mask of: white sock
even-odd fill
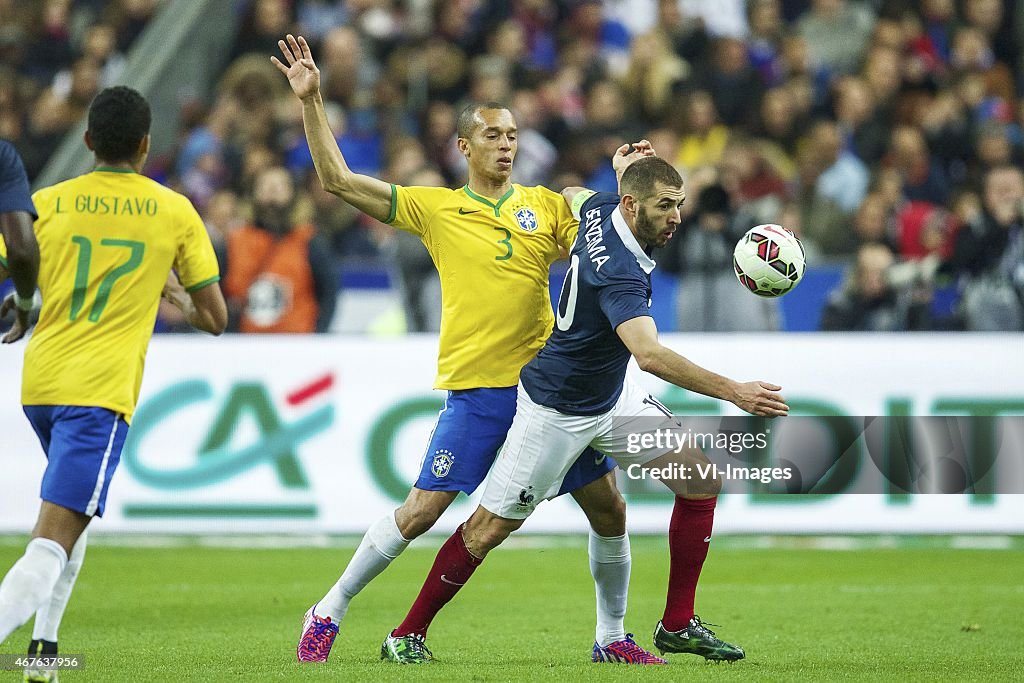
[[[624,619],[626,611],[631,564],[631,558],[628,534],[614,537],[601,537],[591,530],[589,536],[589,552],[591,573],[595,581],[597,604],[597,623],[595,640],[602,647],[625,638]]]
[[[50,539],[36,538],[29,542],[23,555],[10,569],[0,584],[0,644],[4,641],[11,633],[27,621],[51,595],[53,588],[67,561],[67,554],[60,544]]]
[[[393,512],[374,523],[368,530],[340,578],[316,606],[315,614],[322,617],[330,617],[333,623],[339,623],[345,616],[351,599],[386,568],[411,543],[401,535]]]
[[[87,530],[79,538],[73,548],[66,565],[59,577],[53,589],[51,598],[36,612],[32,639],[58,642],[58,630],[78,576],[83,564],[87,545]]]

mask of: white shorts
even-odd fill
[[[507,519],[526,519],[540,502],[556,496],[567,473],[580,454],[589,446],[615,459],[621,469],[625,469],[634,464],[643,465],[671,451],[663,445],[648,449],[630,439],[630,423],[638,419],[637,427],[644,433],[659,428],[678,428],[679,424],[659,401],[627,378],[618,401],[608,412],[594,416],[568,415],[534,402],[520,383],[518,390],[516,414],[503,447],[492,467],[480,504],[491,513]]]

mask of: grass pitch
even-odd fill
[[[1009,549],[961,549],[957,539],[943,538],[893,542],[832,539],[829,551],[805,539],[720,538],[714,543],[698,593],[698,612],[722,637],[746,648],[747,659],[733,665],[714,665],[692,656],[669,656],[673,666],[650,668],[590,664],[589,657],[593,636],[593,591],[583,539],[571,538],[545,543],[529,538],[493,553],[467,586],[433,623],[428,642],[438,660],[423,667],[402,667],[377,660],[382,638],[402,619],[432,561],[439,539],[417,542],[354,601],[327,665],[299,665],[294,658],[302,614],[334,581],[353,550],[338,548],[245,549],[208,547],[208,542],[185,541],[178,547],[125,547],[94,538],[60,633],[61,653],[86,655],[86,670],[60,672],[63,681],[164,680],[468,680],[472,681],[595,680],[1022,680],[1024,663],[1024,539],[1001,539]],[[635,537],[628,625],[641,645],[651,647],[651,632],[663,609],[668,560],[664,537]],[[5,572],[23,550],[24,537],[0,538],[0,572]],[[27,625],[0,646],[0,653],[21,653],[31,635]],[[20,680],[20,674],[0,671],[0,680]]]

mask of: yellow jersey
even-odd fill
[[[392,185],[392,202],[388,223],[421,237],[441,276],[442,310],[436,388],[448,390],[516,386],[521,368],[534,357],[549,336],[554,320],[549,293],[549,267],[561,254],[559,247],[569,250],[579,228],[562,196],[545,188],[514,185],[497,202],[478,195],[467,188],[405,187]]]
[[[25,351],[21,401],[26,405],[68,405],[102,407],[123,414],[129,421],[138,400],[147,348],[153,331],[161,293],[172,266],[187,290],[193,291],[219,281],[219,268],[205,225],[187,198],[134,172],[102,168],[37,192],[32,196],[39,215],[34,227],[41,255],[39,286],[43,302],[39,320]]]

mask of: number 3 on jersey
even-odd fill
[[[503,245],[506,249],[506,254],[495,256],[495,260],[499,261],[508,260],[513,256],[513,248],[511,242],[510,242],[512,234],[510,230],[502,227],[494,227],[494,229],[504,234],[504,238],[498,240],[498,244]]]
[[[87,317],[90,322],[98,322],[108,302],[115,283],[120,278],[135,270],[141,265],[145,249],[145,243],[133,240],[103,239],[99,242],[101,247],[126,248],[130,250],[128,260],[106,274],[100,283],[95,300]],[[92,260],[93,244],[87,237],[77,235],[72,237],[72,242],[78,246],[79,251],[70,311],[70,319],[75,322],[84,307],[86,294],[90,280],[89,273]]]
[[[556,313],[556,324],[559,330],[568,331],[573,324],[578,295],[579,255],[573,254],[570,265],[564,279]]]

